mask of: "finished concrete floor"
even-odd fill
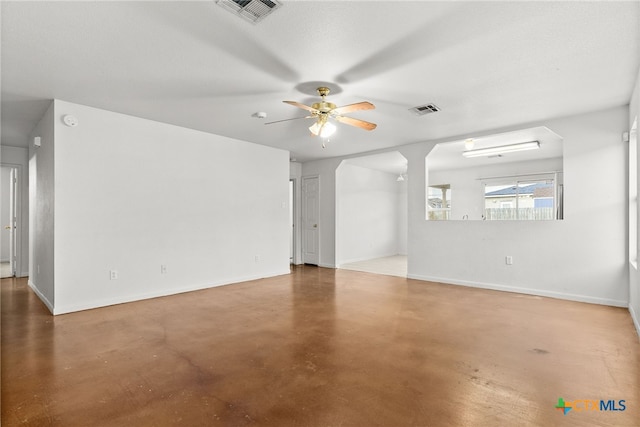
[[[287,275],[53,317],[26,284],[26,279],[2,279],[2,333],[1,426],[437,426],[639,426],[640,414],[640,341],[626,309],[412,280],[360,272],[303,266]],[[581,410],[580,400],[626,400],[625,411]],[[560,397],[578,405],[566,415],[555,407]]]

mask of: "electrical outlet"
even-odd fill
[[[511,256],[507,256],[506,255],[505,260],[506,265],[512,265],[513,263],[513,257]]]
[[[161,274],[165,274],[167,273],[167,269],[166,265],[161,265],[160,268],[160,272]]]
[[[255,255],[255,263],[259,263],[260,261],[260,255]]]
[[[117,280],[118,278],[118,271],[116,270],[110,270],[110,280]]]

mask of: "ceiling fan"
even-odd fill
[[[377,125],[366,121],[341,115],[347,113],[362,110],[370,110],[376,108],[371,102],[361,102],[339,107],[332,103],[326,101],[326,97],[330,91],[329,87],[317,87],[317,91],[322,100],[309,106],[293,101],[283,101],[283,102],[308,111],[312,114],[307,116],[270,122],[264,124],[270,124],[299,119],[315,118],[316,122],[308,128],[313,136],[319,136],[326,138],[330,136],[335,132],[336,128],[329,120],[329,117],[339,122],[364,129],[369,131],[375,129]]]

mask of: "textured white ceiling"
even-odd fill
[[[181,2],[10,2],[2,1],[2,145],[26,145],[26,137],[44,112],[48,100],[55,98],[290,150],[299,161],[357,153],[428,140],[483,135],[490,130],[594,110],[627,104],[638,72],[640,52],[640,2],[570,2],[290,1],[256,26],[241,19],[211,1]],[[297,120],[264,126],[264,122],[303,116],[305,112],[281,102],[288,99],[308,104],[318,99],[308,92],[316,81],[329,82],[338,92],[327,100],[340,105],[366,100],[376,104],[376,110],[357,112],[350,115],[379,124],[376,130],[368,132],[342,124],[323,150],[320,139],[308,137],[309,120]],[[443,111],[419,117],[407,110],[423,103],[435,103]],[[266,121],[251,116],[258,110],[269,113]]]

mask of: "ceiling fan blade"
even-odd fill
[[[361,120],[349,117],[341,116],[335,116],[334,119],[342,123],[361,128],[369,131],[374,129],[378,126],[376,124]]]
[[[375,109],[375,106],[371,103],[365,101],[335,108],[335,109],[331,110],[331,114],[340,114],[349,113],[354,111],[367,110]]]
[[[309,106],[293,101],[283,101],[283,102],[302,109],[309,111],[313,113],[317,113],[318,110],[315,109]]]
[[[296,120],[301,119],[314,118],[317,116],[312,115],[287,119],[263,123],[266,125],[283,122],[288,121]]]

